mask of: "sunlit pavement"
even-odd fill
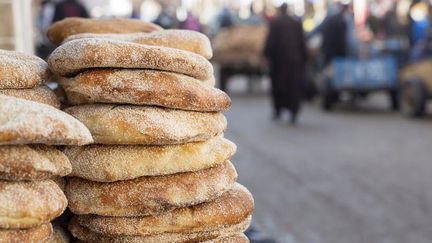
[[[342,107],[330,113],[322,112],[316,105],[306,105],[297,127],[290,126],[287,121],[273,122],[270,118],[271,113],[269,101],[265,95],[243,95],[236,91],[232,93],[233,107],[227,114],[229,127],[226,136],[238,145],[238,151],[233,160],[239,172],[239,181],[250,189],[254,196],[256,205],[254,224],[257,229],[280,242],[323,243],[414,243],[432,242],[432,118],[413,120],[388,111],[383,97],[375,97],[354,110],[348,107]]]

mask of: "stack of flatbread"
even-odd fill
[[[51,55],[48,62],[51,69],[56,75],[61,76],[60,82],[66,92],[71,107],[67,108],[67,112],[85,124],[91,130],[95,145],[68,147],[64,151],[72,163],[73,170],[67,184],[66,192],[71,211],[76,214],[69,227],[72,235],[85,242],[248,242],[243,232],[249,225],[253,208],[253,199],[247,189],[236,183],[237,175],[235,168],[229,160],[235,152],[236,146],[222,136],[227,124],[222,112],[230,107],[230,99],[225,93],[215,88],[212,66],[208,60],[213,54],[207,37],[197,32],[176,30],[162,30],[149,33],[119,34],[81,34],[68,37]]]
[[[49,77],[47,65],[43,60],[36,57],[16,52],[0,50],[0,242],[22,243],[27,242],[50,242],[55,239],[52,226],[50,222],[64,211],[67,205],[67,200],[61,188],[64,184],[61,178],[71,172],[72,168],[68,158],[61,152],[51,145],[84,145],[93,141],[89,130],[80,122],[71,116],[57,109],[59,107],[59,103],[52,91],[42,85]]]

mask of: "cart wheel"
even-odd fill
[[[413,79],[407,81],[402,84],[401,97],[402,113],[407,116],[414,117],[419,117],[424,115],[427,96],[426,91],[424,85],[422,81],[418,79]]]
[[[392,89],[391,91],[390,89],[388,93],[391,106],[391,110],[396,111],[398,111],[400,107],[399,97],[399,93],[398,89]]]
[[[332,79],[326,78],[323,81],[321,102],[321,106],[323,110],[328,111],[332,109],[334,105],[338,100],[338,96],[337,92],[333,89],[333,86],[331,80]]]

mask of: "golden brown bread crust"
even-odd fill
[[[190,52],[172,48],[165,47],[144,45],[128,42],[105,39],[89,38],[85,39],[79,39],[68,42],[55,49],[48,59],[48,63],[52,72],[60,76],[71,76],[87,69],[96,68],[127,68],[150,69],[180,73],[202,80],[210,79],[213,74],[213,68],[210,62],[202,56]]]
[[[132,179],[144,176],[155,176],[172,174],[176,173],[201,170],[216,166],[231,158],[234,154],[236,150],[235,144],[224,138],[219,136],[203,142],[188,143],[179,145],[152,146],[130,145],[95,145],[66,147],[63,152],[70,159],[73,169],[71,175],[93,181],[109,182]]]
[[[4,95],[11,96],[36,102],[49,105],[55,107],[56,109],[60,109],[60,103],[55,93],[50,89],[46,86],[40,86],[35,88],[27,89],[0,89],[0,94]]]
[[[248,238],[243,233],[239,233],[237,234],[232,235],[225,237],[220,237],[215,239],[203,241],[200,243],[248,243],[250,242]],[[79,240],[77,240],[76,243],[88,243],[90,242]],[[135,240],[139,242],[140,242],[141,238],[139,238]],[[81,230],[78,228],[82,228],[84,227],[77,226],[78,230]],[[104,241],[103,241],[97,240],[101,242],[106,242]],[[112,239],[108,239],[109,242]],[[95,239],[97,236],[96,234]],[[85,231],[88,232],[90,231]],[[117,241],[118,242],[120,239]]]
[[[69,229],[74,236],[83,241],[78,242],[93,242],[116,243],[158,243],[162,242],[179,243],[199,242],[206,243],[218,243],[227,242],[232,243],[238,241],[229,241],[238,239],[238,234],[246,230],[250,224],[250,217],[236,225],[232,225],[227,227],[209,231],[197,232],[173,233],[167,233],[155,235],[142,236],[124,235],[120,235],[116,236],[97,233],[79,224],[75,217],[72,219],[69,225]],[[238,242],[244,242],[243,240]]]
[[[4,146],[0,146],[0,179],[7,180],[38,180],[47,179],[58,176],[65,176],[72,171],[72,167],[67,157],[60,151],[52,147],[44,145],[8,145]]]
[[[214,200],[193,206],[189,207],[179,208],[167,213],[156,216],[130,217],[106,217],[94,215],[81,215],[76,217],[80,225],[90,229],[96,233],[115,236],[123,235],[147,236],[168,233],[186,233],[212,231],[217,230],[241,223],[247,219],[253,213],[254,204],[252,196],[246,188],[236,183],[233,188]]]
[[[49,222],[61,214],[65,209],[67,205],[66,197],[56,183],[50,180],[40,181],[23,181],[19,182],[1,181],[0,179],[0,228],[9,229],[24,228],[28,228]]]
[[[53,145],[53,144],[62,145],[81,145],[90,143],[93,141],[89,130],[80,122],[68,114],[47,105],[10,96],[0,95],[0,145],[23,144],[29,144],[33,143]]]
[[[95,214],[105,216],[133,216],[154,215],[169,211],[176,208],[189,206],[212,200],[231,188],[236,181],[237,175],[235,169],[231,163],[228,161],[218,166],[195,172],[187,172],[164,176],[142,177],[132,180],[112,182],[111,183],[93,182],[75,177],[69,178],[66,188],[66,193],[69,203],[69,207],[72,212],[76,214]]]
[[[51,236],[53,232],[52,224],[46,223],[35,227],[27,229],[10,229],[6,230],[4,229],[0,229],[0,243],[39,243],[46,242]]]
[[[227,125],[226,118],[220,113],[207,113],[191,111],[174,110],[154,107],[123,105],[109,105],[98,104],[94,105],[73,106],[64,110],[79,120],[90,130],[95,142],[99,144],[125,144],[158,145],[179,144],[189,142],[204,141],[223,133]]]
[[[49,78],[49,72],[48,67],[46,62],[40,58],[35,56],[13,51],[0,50],[0,89],[10,89],[33,88],[41,85],[45,81]]]
[[[59,81],[66,92],[69,102],[74,105],[81,104],[102,103],[123,104],[146,105],[153,105],[170,108],[186,110],[205,111],[225,111],[230,107],[231,101],[228,95],[222,91],[208,85],[201,81],[185,75],[167,72],[151,70],[113,69],[97,69],[93,70],[89,70],[79,74],[75,77]]]
[[[86,33],[124,33],[147,32],[157,31],[163,29],[159,26],[151,23],[144,22],[140,20],[128,19],[94,19],[74,17],[70,17],[54,23],[48,30],[47,35],[48,39],[55,45],[61,44],[67,37],[75,34]]]
[[[141,44],[168,47],[192,52],[209,59],[213,56],[210,40],[203,34],[195,31],[187,30],[178,30],[172,29],[170,30],[162,30],[149,33],[138,33],[116,34],[104,34],[84,33],[70,36],[64,40],[64,42],[73,41],[71,40],[86,38],[90,38],[109,39],[125,41]]]

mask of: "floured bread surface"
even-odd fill
[[[13,51],[0,50],[0,89],[10,89],[33,88],[39,86],[49,78],[49,72],[48,67],[46,62],[40,58],[35,56]]]
[[[52,147],[44,145],[8,145],[4,146],[0,146],[0,179],[7,180],[38,180],[52,178],[58,176],[65,176],[72,171],[72,167],[67,157],[60,151]]]
[[[53,229],[50,223],[46,223],[35,227],[27,229],[0,229],[0,243],[40,243],[48,241],[52,235]]]
[[[149,242],[148,238],[144,240],[144,237],[120,237],[116,239],[111,238],[102,236],[94,233],[87,229],[74,223],[71,227],[76,232],[81,235],[86,234],[83,238],[89,238],[97,239],[98,242],[123,242],[121,243],[130,242]],[[215,239],[209,240],[201,241],[201,243],[248,243],[250,242],[246,235],[242,233],[238,233],[229,236],[223,237],[219,237]],[[81,240],[77,240],[76,243],[89,243],[89,242]],[[155,242],[161,242],[156,239]],[[170,238],[169,242],[173,242]]]
[[[56,183],[50,180],[40,181],[19,182],[3,181],[0,180],[0,228],[7,229],[28,228],[49,222],[61,214],[65,209],[67,205],[66,197]]]
[[[176,30],[172,29],[170,30],[162,30],[149,33],[138,33],[116,34],[100,34],[86,33],[69,36],[64,42],[71,41],[77,39],[89,38],[110,39],[132,42],[140,44],[160,46],[174,48],[192,52],[202,56],[208,59],[212,58],[212,49],[210,41],[207,36],[199,32],[188,30]]]
[[[63,76],[70,76],[78,73],[84,70],[94,68],[129,68],[150,69],[180,73],[202,80],[206,80],[213,76],[213,68],[210,62],[202,56],[190,52],[172,48],[157,46],[144,45],[129,42],[106,39],[87,38],[85,39],[79,39],[67,42],[53,51],[48,60],[49,68],[56,74]]]
[[[213,200],[232,187],[236,180],[237,174],[232,164],[228,161],[220,165],[209,169],[193,172],[187,172],[164,176],[142,177],[131,180],[106,183],[89,181],[75,177],[69,179],[66,187],[66,191],[71,211],[76,214],[95,214],[105,216],[129,216],[152,215],[167,212],[176,208],[194,205],[204,202]]]
[[[62,43],[64,39],[71,35],[83,33],[124,33],[147,32],[157,31],[162,29],[160,26],[140,20],[119,18],[111,19],[94,19],[74,17],[70,17],[54,23],[48,30],[47,34],[48,38],[54,45],[58,45]]]
[[[71,116],[59,110],[47,105],[10,96],[0,95],[0,145],[40,143],[38,144],[77,145],[89,144],[93,141],[89,130],[80,122]]]
[[[253,211],[254,205],[252,196],[246,188],[236,183],[233,188],[214,200],[190,207],[180,208],[174,210],[157,216],[131,217],[106,217],[94,215],[81,215],[77,217],[79,224],[97,233],[116,236],[121,235],[147,236],[168,233],[187,233],[212,231],[222,229],[243,223],[246,219],[247,222]]]
[[[30,89],[0,89],[0,94],[28,100],[52,106],[58,109],[60,109],[60,102],[54,92],[46,86],[41,86]]]
[[[244,242],[244,237],[239,237],[240,232],[245,231],[250,224],[250,217],[239,224],[225,227],[219,229],[200,232],[170,233],[165,233],[161,234],[144,236],[128,235],[110,235],[97,233],[86,227],[79,224],[78,220],[74,218],[70,221],[69,229],[75,237],[82,240],[78,242],[93,242],[116,243],[140,243],[144,242],[149,243],[158,243],[162,242],[179,243],[197,242],[214,243],[219,243],[226,242],[232,243],[237,242],[239,243]],[[233,241],[235,240],[242,240],[240,241]]]
[[[71,161],[73,168],[72,176],[80,177],[88,180],[104,182],[108,182],[132,179],[144,176],[152,176],[165,175],[191,171],[196,171],[216,166],[231,158],[234,154],[236,150],[235,144],[224,138],[219,136],[203,142],[188,143],[179,145],[151,146],[131,145],[95,145],[66,147],[63,152]]]
[[[91,133],[95,142],[99,144],[125,144],[158,145],[179,144],[189,142],[204,141],[223,133],[227,124],[226,118],[220,113],[208,112],[206,113],[202,112],[175,110],[153,107],[122,105],[105,105],[98,104],[94,105],[88,105],[76,106],[68,108],[65,111],[75,117],[87,126]]]
[[[113,69],[97,69],[83,72],[73,78],[61,80],[61,84],[65,91],[71,104],[111,103],[116,104],[151,105],[177,109],[201,111],[225,111],[230,107],[231,101],[228,95],[222,91],[211,86],[201,81],[185,75],[160,71],[151,70]]]

